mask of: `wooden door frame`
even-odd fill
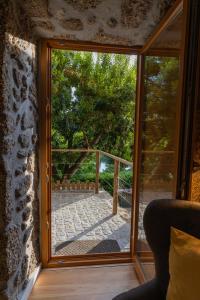
[[[40,196],[41,194],[40,203],[40,239],[41,259],[43,267],[47,267],[48,265],[50,255],[48,246],[50,238],[49,229],[50,228],[49,219],[50,210],[49,203],[47,200],[50,192],[51,187],[50,178],[50,170],[49,153],[48,149],[50,146],[50,140],[48,136],[50,121],[51,112],[50,111],[50,96],[49,92],[50,88],[50,50],[47,45],[47,41],[41,41],[40,45],[39,62],[39,78],[38,82],[39,88],[39,97],[40,101],[39,106],[40,110],[39,119],[39,137],[40,177]]]
[[[136,175],[135,173],[133,185],[136,190],[133,194],[132,205],[134,209],[133,214],[134,227],[132,224],[131,237],[131,245],[132,243],[130,254],[125,253],[109,254],[104,255],[100,254],[95,256],[87,256],[67,257],[67,262],[63,257],[55,258],[51,258],[48,244],[50,245],[50,209],[47,198],[50,194],[51,187],[50,186],[51,170],[50,165],[45,163],[50,159],[48,149],[50,145],[50,140],[47,135],[50,128],[51,117],[50,94],[50,56],[52,48],[75,50],[89,51],[113,53],[119,53],[141,55],[139,60],[144,61],[144,55],[146,54],[150,55],[171,56],[179,55],[179,50],[171,49],[152,49],[151,46],[156,39],[167,27],[173,19],[179,13],[183,6],[183,0],[177,0],[172,8],[168,12],[147,42],[143,47],[124,47],[124,46],[100,44],[89,42],[83,42],[49,39],[43,39],[40,44],[39,84],[40,112],[40,172],[41,208],[41,253],[42,263],[44,267],[60,267],[76,265],[103,264],[123,262],[133,262],[138,260],[138,255],[136,258],[136,236],[138,229],[136,223],[138,219],[138,201],[136,197],[138,190],[138,185]],[[140,144],[138,140],[141,130],[138,126],[138,133],[135,142],[135,150],[134,161],[138,170],[139,164],[137,162],[137,158],[140,154]],[[153,258],[147,253],[142,253],[138,253],[142,261],[148,261]],[[141,88],[143,84],[140,79],[139,85],[137,88],[139,95],[137,95],[137,102],[141,100],[142,90]],[[136,109],[137,110],[136,119],[138,119],[142,116],[137,115],[141,110],[141,102]],[[142,75],[142,66],[141,71],[137,75],[138,81]],[[177,133],[178,139],[180,134],[180,127]],[[188,13],[185,11],[184,15]]]
[[[136,120],[135,149],[134,164],[135,166],[133,194],[134,204],[134,220],[133,224],[135,225],[134,229],[134,233],[133,248],[135,260],[135,270],[138,277],[140,283],[144,283],[147,279],[145,273],[142,262],[153,262],[154,260],[153,255],[151,251],[147,249],[141,249],[138,246],[138,230],[139,216],[139,212],[140,196],[139,198],[140,188],[141,161],[142,151],[142,126],[144,99],[144,83],[145,65],[145,61],[146,57],[155,56],[168,56],[167,52],[155,53],[147,50],[146,54],[141,54],[138,58],[137,90],[136,113]],[[176,127],[180,128],[179,127],[180,118],[179,116],[180,112],[179,108],[180,104],[180,101],[177,101],[176,118]],[[172,198],[176,199],[176,192],[175,188],[177,183],[175,182],[173,188],[173,194]],[[174,52],[174,55],[171,55],[171,51],[169,57],[180,57],[179,52]],[[178,153],[178,145],[176,145],[175,154]],[[174,169],[175,176],[175,180],[176,181],[176,169]]]
[[[156,39],[160,37],[162,33],[166,30],[171,23],[183,10],[183,1],[185,0],[176,0],[173,6],[167,11],[166,15],[162,18],[160,22],[153,32],[152,34],[148,39],[144,46],[141,48],[140,53],[141,54],[145,54],[149,51],[160,50],[160,54],[161,53],[166,50],[166,51],[170,52],[177,51],[174,49],[153,49],[152,46]]]
[[[199,17],[200,5],[199,1],[184,0],[184,23],[183,46],[181,55],[182,59],[181,70],[182,74],[181,79],[182,83],[180,93],[182,101],[180,124],[182,131],[179,131],[179,145],[180,150],[177,159],[178,168],[177,181],[177,199],[191,200],[191,183],[193,164],[192,157],[193,159],[194,135],[194,124],[198,98],[199,80],[199,72],[198,68],[199,58],[199,37],[200,33],[199,26]]]
[[[141,160],[141,150],[142,145],[141,140],[142,130],[141,123],[143,107],[144,87],[144,76],[145,56],[157,56],[180,57],[180,75],[181,79],[179,83],[179,88],[177,105],[176,110],[176,125],[177,123],[176,137],[177,141],[175,163],[178,166],[179,154],[181,150],[180,147],[180,132],[181,128],[180,119],[182,104],[181,98],[182,96],[183,73],[182,73],[184,61],[184,53],[186,45],[185,46],[184,40],[186,33],[185,25],[186,25],[184,20],[184,28],[182,34],[181,49],[160,49],[152,48],[153,44],[156,40],[166,29],[169,25],[177,16],[183,12],[183,18],[187,20],[187,15],[188,11],[186,10],[183,2],[187,0],[177,0],[172,8],[168,12],[145,44],[140,51],[140,55],[138,61],[138,71],[137,88],[138,90],[137,95],[136,118],[136,128],[137,130],[135,138],[135,154],[134,161],[135,165],[134,184],[134,201],[135,207],[134,211],[135,213],[134,217],[135,219],[134,224],[136,225],[134,229],[134,240],[133,244],[135,261],[135,270],[138,277],[140,283],[144,283],[146,280],[145,272],[141,263],[145,261],[153,261],[152,251],[138,251],[137,246],[138,236],[139,202],[139,183]],[[175,168],[175,183],[173,189],[174,200],[177,198],[177,186],[176,182],[178,177],[178,167]]]
[[[83,265],[101,264],[126,263],[134,261],[134,251],[132,251],[132,236],[130,236],[130,252],[126,253],[114,253],[104,254],[86,255],[64,256],[51,256],[51,175],[51,141],[50,137],[51,123],[51,49],[59,49],[83,51],[113,53],[136,55],[138,54],[139,47],[129,47],[110,45],[102,45],[94,43],[84,42],[76,42],[63,40],[43,39],[40,44],[39,85],[40,109],[40,172],[41,208],[41,258],[43,267],[61,267]],[[131,234],[133,234],[133,219],[132,217]],[[134,207],[134,200],[132,206],[132,211]]]
[[[180,57],[180,75],[179,92],[178,96],[180,100],[177,104],[177,124],[178,124],[176,132],[177,142],[176,160],[175,162],[176,166],[175,179],[176,186],[174,187],[175,199],[193,200],[190,197],[191,185],[192,161],[192,157],[194,149],[194,119],[196,111],[197,103],[199,99],[199,70],[196,70],[196,66],[199,65],[200,57],[198,51],[200,47],[199,38],[199,14],[200,6],[199,2],[192,3],[190,0],[177,0],[175,3],[175,12],[171,11],[171,16],[169,12],[164,19],[166,22],[162,21],[160,26],[155,31],[154,35],[149,40],[145,46],[141,49],[140,53],[150,55],[166,55],[168,50],[161,49],[160,53],[155,49],[151,49],[152,44],[168,25],[170,23],[168,19],[172,19],[177,16],[180,12],[183,12],[183,24],[182,31],[181,50],[176,52]],[[140,282],[144,282],[146,280],[143,268],[138,253],[135,256],[135,266]],[[139,76],[143,77],[143,71],[141,71]],[[175,52],[171,51],[173,57]],[[139,202],[136,198],[136,204]],[[138,149],[138,153],[142,152]],[[139,95],[142,95],[141,90]],[[186,117],[187,122],[184,121]],[[136,144],[140,144],[137,141]],[[136,235],[135,238],[137,240]]]

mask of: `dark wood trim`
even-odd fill
[[[144,81],[144,57],[145,56],[141,55],[138,57],[137,78],[136,100],[135,123],[135,130],[134,153],[134,161],[133,166],[134,164],[133,179],[133,194],[132,192],[133,202],[132,217],[133,227],[132,225],[133,230],[131,234],[132,240],[132,255],[135,255],[137,252],[138,231],[139,209],[139,188],[140,178],[141,156],[141,145],[142,147],[141,138],[141,133],[142,131],[141,124],[143,108]]]
[[[48,47],[56,49],[71,50],[83,51],[96,52],[110,53],[127,54],[137,55],[142,47],[137,46],[131,47],[133,46],[110,45],[112,44],[102,44],[86,41],[76,41],[52,39],[47,39],[46,41],[48,45]]]
[[[190,168],[190,172],[191,176],[190,175],[189,192],[189,200],[193,200],[194,202],[194,199],[192,199],[192,193],[194,189],[194,188],[192,185],[192,181],[193,173],[197,170],[194,170],[198,167],[193,164],[196,163],[195,159],[198,149],[197,144],[199,144],[199,142],[200,136],[198,135],[199,131],[199,121],[200,101],[200,33],[199,31],[198,42],[197,61],[197,69],[196,80],[195,97],[196,101],[195,102],[194,113],[193,122],[193,126],[192,145],[192,156]],[[198,168],[199,170],[199,165]]]
[[[52,168],[51,169],[52,163],[51,143],[50,133],[51,135],[51,125],[52,127],[51,120],[51,71],[51,48],[48,47],[48,67],[47,96],[47,106],[48,108],[46,117],[48,118],[46,119],[47,125],[46,139],[47,145],[47,171],[48,185],[47,183],[48,192],[47,196],[49,200],[47,203],[48,209],[48,213],[47,211],[48,217],[48,237],[49,243],[48,252],[49,258],[51,254],[51,227],[51,209],[52,205],[51,192],[52,188],[51,188]]]
[[[166,14],[162,19],[158,26],[156,28],[153,33],[142,48],[140,52],[142,54],[146,54],[146,53],[151,47],[156,40],[164,31],[178,15],[182,12],[183,8],[183,0],[176,0],[176,1],[172,7],[168,10]]]
[[[58,256],[50,257],[49,261],[43,266],[47,268],[66,267],[78,266],[97,265],[111,264],[122,263],[131,263],[135,261],[135,259],[131,257],[130,258],[130,253],[107,253],[103,254],[94,254],[67,256]]]
[[[178,98],[179,98],[177,110],[179,111],[179,118],[178,123],[179,121],[179,126],[177,126],[176,130],[177,150],[175,160],[176,171],[175,174],[175,187],[174,185],[175,197],[177,199],[182,199],[178,196],[180,196],[180,191],[182,190],[182,186],[179,182],[180,179],[178,179],[180,176],[180,154],[182,150],[181,149],[181,135],[182,129],[181,127],[182,123],[182,119],[183,113],[182,115],[183,103],[183,88],[185,72],[184,66],[185,58],[185,53],[187,52],[186,43],[186,35],[188,34],[187,29],[187,9],[185,6],[185,2],[184,0],[183,11],[183,18],[182,29],[181,44],[180,65],[180,78],[179,87]]]
[[[98,256],[94,258],[95,257],[88,258],[83,256],[82,258],[78,259],[74,258],[69,260],[67,259],[63,259],[63,257],[59,257],[61,258],[57,260],[51,259],[49,261],[44,267],[47,268],[71,267],[80,266],[99,265],[115,264],[128,263],[133,263],[134,261],[135,260],[129,257],[119,257],[115,256],[111,257],[102,257]]]
[[[39,140],[40,170],[40,179],[41,201],[41,216],[40,220],[41,230],[41,259],[43,264],[47,263],[49,259],[48,247],[49,239],[49,226],[48,213],[49,209],[46,199],[48,193],[48,189],[47,180],[49,180],[49,176],[48,172],[50,167],[46,164],[48,160],[47,141],[48,122],[45,120],[48,120],[49,111],[50,107],[49,107],[47,90],[48,84],[48,79],[49,51],[47,45],[47,43],[43,41],[40,45],[40,58],[39,81],[39,88],[40,110],[40,122],[39,120],[40,128]]]
[[[197,58],[199,51],[200,19],[199,17],[200,13],[200,1],[194,1],[184,0],[184,34],[183,39],[182,62],[181,75],[182,73],[181,89],[182,87],[181,94],[182,103],[181,112],[180,129],[181,127],[179,142],[179,152],[177,182],[177,191],[176,196],[178,199],[182,199],[186,200],[189,198],[189,194],[191,181],[192,148],[193,128],[193,124],[195,108],[197,100],[195,96],[198,83],[197,76]]]
[[[158,56],[163,57],[161,56],[168,57],[179,57],[180,55],[181,50],[180,49],[162,48],[163,49],[159,48],[150,48],[150,49],[146,51],[145,55],[150,56]]]

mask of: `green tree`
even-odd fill
[[[111,153],[124,158],[128,160],[132,160],[133,140],[133,133],[135,102],[136,66],[131,61],[129,55],[95,53],[57,50],[53,50],[52,55],[52,148],[97,148]],[[77,166],[86,158],[87,153],[78,153],[67,157],[70,164],[66,163],[66,156],[54,153],[53,159],[57,164],[57,169],[60,169],[60,173],[72,175],[77,170]]]
[[[142,173],[146,174],[146,178],[151,179],[153,178],[171,180],[173,175],[174,161],[173,162],[176,142],[176,112],[178,92],[179,74],[179,59],[176,57],[156,57],[150,56],[145,58],[144,94],[143,117],[143,122],[142,147],[143,151],[148,151],[143,155]]]

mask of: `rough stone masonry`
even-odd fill
[[[0,88],[1,92],[0,121],[1,136],[0,141],[0,248],[0,299],[18,299],[19,292],[26,287],[29,277],[39,262],[39,211],[38,188],[37,138],[38,106],[37,100],[36,79],[37,72],[36,63],[36,43],[31,35],[32,29],[29,23],[24,17],[24,15],[16,5],[15,1],[3,1],[3,7],[1,7],[0,26],[1,28],[0,35],[2,43],[0,49],[0,62],[2,67],[0,73]]]

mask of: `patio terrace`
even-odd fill
[[[51,219],[51,248],[53,256],[66,256],[86,254],[108,253],[119,252],[130,252],[131,220],[132,192],[132,183],[127,184],[121,176],[120,165],[125,167],[126,172],[130,172],[133,166],[131,162],[102,151],[96,150],[66,150],[58,149],[52,151],[61,153],[72,152],[88,152],[94,154],[93,159],[95,158],[94,166],[96,170],[95,180],[90,182],[70,181],[65,175],[62,181],[53,181],[51,203],[52,210]],[[148,183],[140,193],[138,229],[138,239],[144,244],[146,243],[143,225],[143,217],[144,211],[149,202],[155,199],[168,198],[172,195],[166,191],[166,183],[157,179],[157,181]],[[100,159],[103,155],[113,159],[113,177],[112,192],[107,192],[102,184],[101,169],[101,161]],[[154,191],[150,190],[153,183]],[[164,183],[164,188],[161,187]]]
[[[93,253],[118,252],[124,252],[129,251],[130,247],[131,212],[131,208],[123,208],[119,207],[117,215],[112,213],[112,204],[113,200],[109,193],[103,190],[100,190],[98,195],[92,191],[84,192],[76,191],[61,191],[53,192],[52,197],[52,251],[53,255],[75,255]]]

